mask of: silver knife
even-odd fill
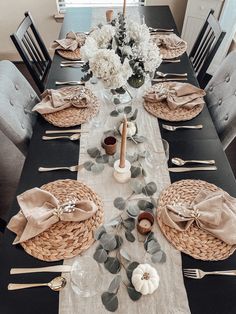
[[[53,266],[37,268],[13,268],[10,270],[10,274],[19,274],[30,273],[47,272],[71,272],[72,266],[68,265],[57,265]]]
[[[189,80],[185,77],[174,77],[170,78],[160,78],[150,80],[153,82],[159,82],[174,81],[185,81]]]
[[[85,62],[81,60],[73,60],[69,61],[61,61],[61,64],[84,64]]]
[[[85,82],[81,81],[66,81],[60,82],[62,81],[57,81],[56,80],[55,85],[73,85],[71,86],[78,85],[85,85]]]
[[[80,63],[66,63],[68,64],[62,64],[60,65],[62,69],[64,67],[69,67],[80,68],[84,65]]]
[[[182,168],[178,167],[169,167],[168,170],[170,172],[182,172],[199,171],[206,171],[217,170],[217,167],[215,166],[208,166],[206,167],[180,167]]]

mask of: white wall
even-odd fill
[[[145,0],[145,5],[169,5],[173,15],[179,32],[181,33],[186,9],[187,3],[188,0]],[[197,1],[199,0],[195,0]]]
[[[48,48],[53,40],[58,37],[59,32],[61,24],[56,22],[53,17],[54,14],[57,13],[56,0],[0,0],[0,59],[8,59],[14,61],[21,60],[10,38],[10,34],[14,32],[17,28],[24,17],[24,11],[30,11],[33,17],[38,30]]]

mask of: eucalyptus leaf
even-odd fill
[[[104,233],[106,233],[106,230],[104,226],[103,225],[101,226],[97,229],[95,230],[94,235],[95,240],[99,240]]]
[[[121,197],[119,197],[115,199],[113,203],[114,207],[120,210],[124,210],[126,205],[126,204],[125,200]]]
[[[130,106],[126,106],[124,109],[124,113],[127,114],[128,114],[132,111],[132,107]]]
[[[116,241],[116,248],[114,249],[119,249],[117,248],[121,247],[122,243],[123,245],[123,240],[121,236],[117,235],[115,235]]]
[[[101,237],[100,238],[100,243],[103,247],[106,250],[111,251],[115,249],[117,244],[116,241],[116,239],[114,235],[106,233],[103,233]]]
[[[96,162],[100,164],[104,164],[108,163],[109,157],[109,156],[105,154],[97,157],[96,158]]]
[[[134,242],[135,241],[135,237],[134,236],[130,231],[126,230],[125,232],[125,236],[128,241],[130,242]]]
[[[147,173],[145,169],[143,167],[142,170],[142,175],[145,177],[147,177]]]
[[[141,175],[142,171],[141,167],[131,166],[131,170],[130,168],[131,174],[131,178],[135,178]]]
[[[104,266],[110,273],[114,274],[116,274],[120,271],[121,267],[119,260],[115,257],[108,257],[105,263],[104,262]]]
[[[115,293],[116,294],[120,286],[120,284],[122,280],[122,279],[121,275],[116,275],[111,282],[108,289],[108,292],[113,293]]]
[[[121,223],[121,219],[120,215],[112,219],[105,224],[105,226],[110,227],[115,227]]]
[[[147,243],[147,252],[153,255],[154,254],[161,250],[160,244],[157,241],[151,240]]]
[[[146,141],[146,138],[143,136],[141,136],[137,134],[133,136],[133,139],[138,143],[142,143]]]
[[[128,218],[123,221],[123,225],[125,228],[126,229],[129,231],[132,231],[135,227],[135,219],[131,218]]]
[[[148,157],[146,156],[150,153],[146,151],[143,151],[139,153],[139,156],[142,158]]]
[[[157,191],[157,187],[155,183],[156,182],[151,182],[149,183],[145,186],[143,187],[142,192],[144,194],[147,196],[151,196]]]
[[[120,99],[116,97],[113,99],[113,103],[116,105],[120,104]]]
[[[87,152],[91,158],[95,158],[101,155],[101,154],[100,150],[96,147],[92,147],[94,148],[89,148],[87,151]]]
[[[108,164],[111,168],[112,167],[114,166],[114,162],[115,162],[114,156],[109,156],[108,160]]]
[[[103,305],[104,305],[107,310],[111,312],[115,312],[118,308],[118,299],[116,295],[116,294],[108,292],[104,292],[101,297]]]
[[[135,261],[131,263],[130,263],[127,268],[126,271],[127,276],[130,282],[131,282],[132,275],[135,268],[138,268],[136,267],[140,264],[139,263]]]
[[[129,119],[131,121],[132,121],[136,120],[138,112],[138,108],[137,110],[136,108],[133,114]]]
[[[136,301],[140,299],[142,295],[140,292],[136,291],[134,287],[131,285],[127,287],[127,291],[129,296],[131,299],[131,300]]]
[[[95,164],[91,167],[91,171],[95,174],[98,174],[102,172],[104,169],[104,164]]]
[[[95,260],[99,263],[104,263],[107,259],[108,256],[107,251],[102,248],[98,247],[95,252],[93,256]]]
[[[156,262],[160,263],[164,263],[166,260],[166,256],[165,252],[161,251],[158,251],[158,252],[152,255],[151,258],[151,259],[153,263],[158,263]]]
[[[117,117],[119,114],[117,110],[113,110],[110,114],[110,116],[115,117]]]
[[[135,194],[139,194],[141,193],[143,189],[143,185],[140,181],[136,180],[132,180],[130,184],[132,189]]]
[[[130,205],[127,210],[128,215],[132,218],[133,218],[137,217],[140,211],[138,207],[135,205]]]
[[[127,154],[126,159],[127,157],[127,160],[131,163],[133,163],[138,160],[138,156],[139,157],[137,153],[135,153],[132,155]]]
[[[94,162],[90,161],[88,161],[83,164],[84,168],[88,171],[91,171],[91,168],[94,164]]]
[[[122,257],[127,261],[131,261],[131,258],[129,254],[122,248],[122,250],[121,248],[119,252]]]
[[[154,207],[152,203],[148,201],[144,200],[139,200],[137,204],[140,210],[145,211],[151,209],[151,211]]]
[[[157,201],[152,197],[150,198],[152,203],[155,208],[157,208]]]

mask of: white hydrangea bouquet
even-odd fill
[[[102,81],[105,88],[122,93],[127,82],[133,87],[137,88],[142,86],[148,73],[152,73],[158,68],[162,61],[159,49],[156,44],[152,41],[148,27],[144,24],[139,24],[133,20],[127,21],[121,12],[111,23],[97,28],[90,33],[87,38],[83,47],[81,47],[81,57],[85,64],[82,69],[86,74],[83,79],[87,81],[93,76]]]

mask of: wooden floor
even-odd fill
[[[236,176],[236,137],[235,139],[227,149],[226,152],[227,157],[231,165],[235,178]],[[30,83],[37,92],[39,95],[39,92],[36,86],[27,70],[22,62],[18,62],[20,63],[16,63],[16,65],[18,68],[20,70]]]

